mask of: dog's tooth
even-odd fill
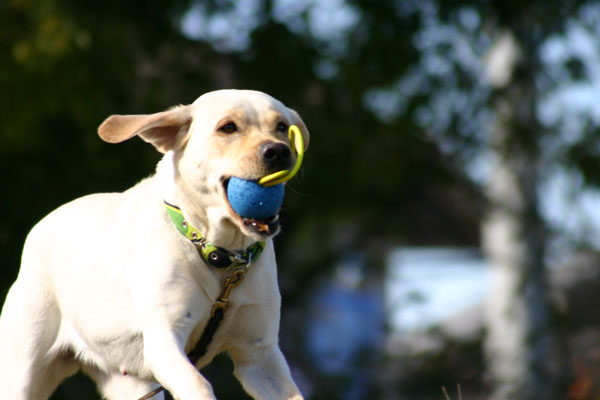
[[[260,233],[261,232],[267,232],[267,234],[270,230],[269,225],[264,223],[258,222],[257,221],[256,225]]]

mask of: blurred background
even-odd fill
[[[71,0],[5,0],[0,3],[0,164],[3,182],[0,225],[0,299],[18,274],[20,253],[27,232],[42,216],[73,198],[94,192],[122,191],[152,173],[160,154],[138,139],[115,146],[99,141],[95,128],[110,114],[149,113],[191,102],[208,90],[242,88],[265,91],[301,113],[311,132],[311,142],[301,175],[288,185],[283,214],[283,231],[277,238],[280,285],[284,299],[280,341],[295,378],[307,399],[600,399],[600,191],[600,5],[597,1],[287,0],[145,0],[86,2]],[[232,375],[232,364],[225,354],[204,370],[220,399],[248,398]],[[99,399],[91,380],[81,374],[67,380],[52,397],[56,399]]]

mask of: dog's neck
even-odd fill
[[[243,234],[240,230],[228,217],[222,204],[218,203],[202,202],[203,196],[197,193],[185,183],[179,174],[176,162],[176,154],[172,151],[168,151],[158,165],[156,175],[160,183],[164,201],[178,206],[190,224],[200,231],[208,241],[218,246],[230,249],[244,249],[257,240]],[[216,196],[209,196],[213,201]],[[207,192],[212,188],[206,188]]]

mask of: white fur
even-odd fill
[[[274,119],[300,124],[297,114],[266,94],[249,91],[218,91],[202,96],[192,105],[179,107],[162,115],[140,116],[129,136],[135,133],[166,153],[153,176],[122,193],[94,194],[77,199],[55,210],[34,227],[26,239],[19,276],[9,292],[0,317],[0,387],[3,398],[14,400],[47,399],[63,379],[81,368],[94,379],[103,395],[109,399],[135,400],[161,383],[180,400],[214,399],[210,383],[196,370],[211,361],[218,352],[228,351],[234,363],[236,376],[250,395],[257,399],[302,399],[278,345],[280,296],[277,284],[275,256],[271,237],[266,237],[266,249],[251,267],[245,279],[231,294],[231,303],[206,355],[193,367],[186,358],[205,326],[213,303],[220,293],[226,272],[205,265],[195,246],[178,232],[164,210],[163,199],[179,205],[188,220],[216,245],[232,249],[243,249],[261,237],[247,230],[226,203],[220,178],[224,176],[259,176],[264,173],[255,156],[257,145],[266,140],[286,141],[286,137],[274,132]],[[241,132],[227,136],[217,132],[219,122],[230,117],[238,124]],[[157,126],[182,124],[176,140],[166,136],[175,134],[173,130],[159,131],[161,140],[167,137],[168,144],[159,143],[153,130]],[[103,137],[120,135],[123,124],[112,125],[105,123]],[[127,140],[125,135],[113,141]]]

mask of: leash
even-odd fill
[[[165,202],[167,212],[179,231],[197,246],[202,257],[208,264],[221,269],[235,266],[232,272],[224,281],[223,290],[211,308],[211,316],[194,348],[187,355],[188,359],[193,365],[206,354],[209,346],[224,316],[229,304],[229,298],[232,290],[240,284],[246,275],[254,259],[258,257],[263,250],[265,245],[263,241],[256,242],[242,252],[230,251],[207,242],[198,230],[187,223],[180,209],[176,206]],[[165,390],[164,386],[160,386],[137,400],[146,400]]]

